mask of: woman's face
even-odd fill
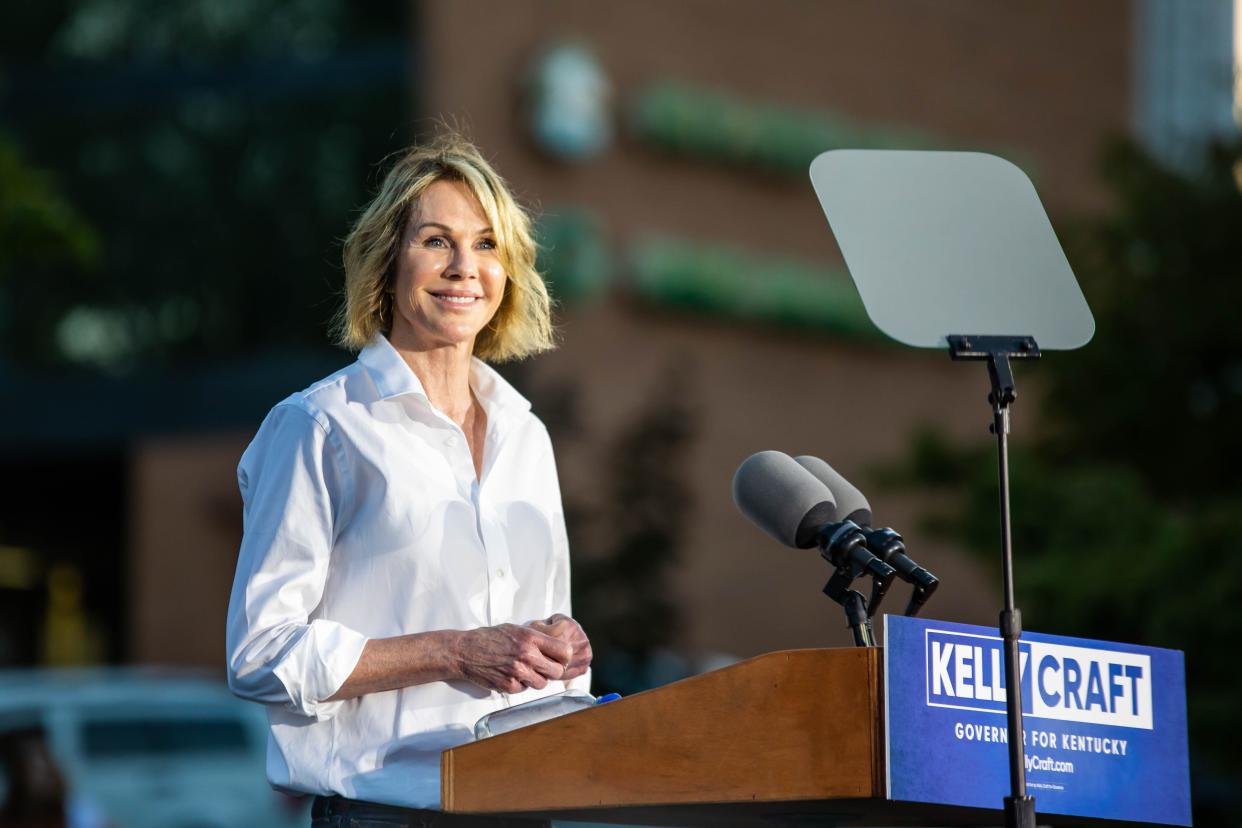
[[[394,292],[392,338],[395,344],[421,349],[466,344],[471,350],[476,335],[489,323],[500,305],[507,277],[499,259],[495,235],[482,208],[467,185],[460,181],[438,180],[424,191],[408,222],[397,258]]]

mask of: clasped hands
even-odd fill
[[[571,617],[558,613],[546,619],[532,621],[523,625],[509,624],[480,628],[464,633],[459,655],[462,677],[483,688],[511,694],[528,689],[544,689],[549,681],[567,681],[584,674],[592,661],[591,645],[581,626]]]

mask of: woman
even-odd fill
[[[572,687],[589,687],[590,644],[570,614],[568,550],[555,466],[547,432],[524,398],[483,362],[519,358],[552,347],[548,293],[536,269],[529,219],[475,146],[449,135],[401,156],[345,241],[346,298],[338,319],[340,345],[361,351],[356,362],[276,405],[238,465],[245,528],[228,616],[228,678],[235,693],[269,706],[268,777],[279,788],[316,794],[313,824],[326,826],[379,815],[399,824],[421,825],[428,816],[404,809],[438,809],[440,752],[471,739],[473,723],[488,712]]]

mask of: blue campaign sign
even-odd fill
[[[1177,651],[1023,632],[1020,653],[1027,785],[1039,812],[1191,826],[1183,653]],[[907,617],[885,616],[885,713],[888,799],[997,809],[1009,790],[1003,646],[996,629]]]

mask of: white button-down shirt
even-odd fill
[[[437,682],[328,703],[353,670],[368,639],[421,632],[527,622],[570,610],[568,548],[557,476],[547,431],[522,396],[482,361],[472,362],[471,386],[488,417],[481,479],[477,475],[462,429],[431,405],[417,377],[384,336],[376,337],[353,364],[279,403],[268,415],[238,465],[238,479],[244,503],[244,534],[228,612],[227,643],[229,684],[237,695],[266,704],[271,726],[267,766],[269,780],[279,788],[413,807],[440,807],[439,764],[442,750],[472,740],[474,722],[490,711],[566,689],[561,682],[507,697],[463,681]],[[589,674],[567,683],[580,690],[589,688]]]

